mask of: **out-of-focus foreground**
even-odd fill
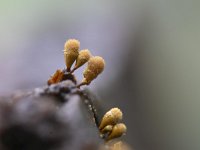
[[[28,89],[44,85],[49,76],[58,68],[64,68],[63,49],[63,43],[70,38],[78,38],[81,42],[81,48],[89,48],[91,52],[101,56],[106,59],[106,65],[104,73],[91,84],[90,88],[97,93],[102,100],[102,105],[109,109],[110,107],[119,106],[124,113],[124,118],[128,128],[126,139],[136,150],[200,150],[200,113],[199,109],[200,103],[199,99],[200,95],[200,69],[199,65],[200,61],[199,41],[200,37],[200,21],[199,17],[200,11],[200,1],[190,0],[151,0],[147,1],[131,0],[120,1],[116,0],[107,1],[103,0],[99,1],[79,0],[68,1],[30,0],[28,1],[0,0],[0,67],[1,71],[0,76],[0,94],[5,94],[17,89]],[[81,80],[83,67],[75,73]]]

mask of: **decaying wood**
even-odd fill
[[[98,101],[92,94],[85,90],[81,90],[76,88],[74,83],[69,80],[57,84],[53,84],[49,86],[37,88],[31,91],[19,91],[11,95],[2,97],[0,99],[0,150],[96,150],[99,145],[104,141],[100,139],[97,127],[99,124],[99,120],[102,116],[101,109],[97,105]]]

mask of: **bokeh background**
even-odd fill
[[[94,91],[100,97],[106,110],[117,105],[124,111],[124,121],[128,127],[127,135],[123,138],[136,150],[200,150],[200,144],[200,74],[200,1],[196,0],[126,0],[122,1],[118,0],[101,0],[97,1],[85,0],[0,0],[0,94],[4,94],[19,89],[29,89],[40,86],[43,86],[48,78],[56,69],[65,67],[62,52],[65,41],[70,38],[76,38],[80,40],[82,49],[86,48],[90,49],[93,55],[99,55],[105,58],[106,62],[106,67],[104,72],[91,84],[90,89]],[[81,80],[83,67],[76,72],[77,79]]]

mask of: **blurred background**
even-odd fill
[[[123,138],[136,150],[200,150],[200,79],[200,1],[196,0],[146,0],[141,1],[137,0],[103,0],[99,1],[85,0],[75,0],[71,1],[67,0],[0,0],[0,94],[4,94],[19,89],[30,89],[36,87],[45,85],[48,78],[56,69],[65,67],[62,50],[66,40],[70,38],[75,38],[80,40],[82,49],[89,48],[93,55],[99,55],[105,58],[106,64],[105,71],[91,84],[90,89],[96,93],[100,97],[105,108],[108,109],[115,106],[121,108],[124,113],[124,121],[128,127],[127,135]],[[75,72],[78,79],[81,80],[84,67]]]

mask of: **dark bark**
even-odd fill
[[[60,83],[49,86],[38,88],[31,91],[19,91],[9,96],[0,97],[0,149],[3,150],[91,150],[96,150],[98,145],[104,141],[99,138],[98,128],[99,120],[102,116],[99,106],[96,109],[98,101],[90,92],[77,89],[72,81],[67,80]]]

